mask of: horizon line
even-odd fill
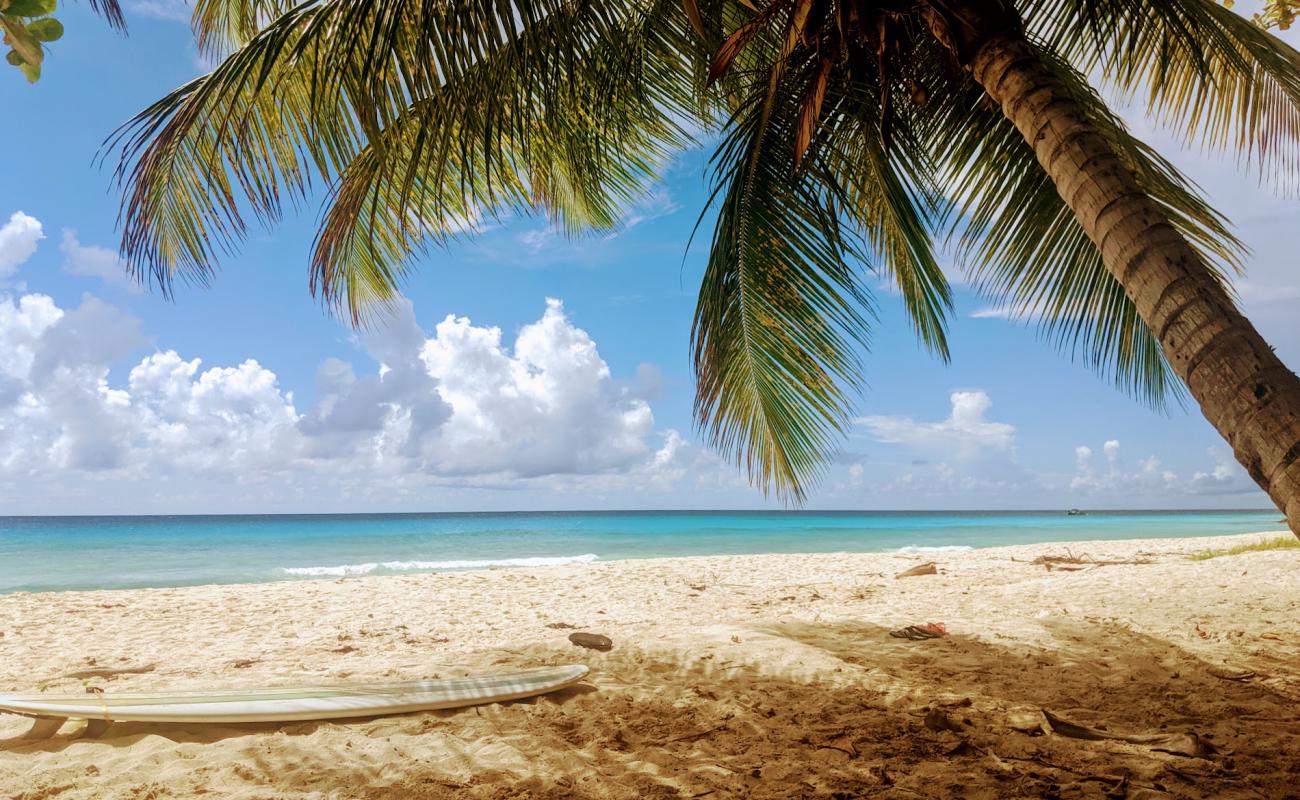
[[[468,516],[500,515],[505,516],[547,515],[690,514],[852,515],[917,514],[1017,514],[1082,512],[1086,514],[1151,514],[1282,513],[1274,508],[1231,507],[1195,509],[1177,508],[1096,508],[1051,506],[1034,508],[842,509],[698,508],[549,509],[511,510],[387,511],[325,512],[104,513],[66,514],[0,514],[0,520],[29,519],[162,518],[237,517],[285,517]]]

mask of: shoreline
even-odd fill
[[[829,797],[839,793],[908,797],[1042,796],[1053,781],[1064,797],[1101,797],[1105,786],[1069,774],[1130,774],[1134,786],[1163,784],[1185,798],[1282,796],[1294,783],[1291,761],[1276,754],[1300,751],[1300,623],[1299,550],[1262,551],[1195,562],[1188,554],[1287,535],[1273,531],[1232,536],[1063,542],[926,553],[830,553],[628,559],[569,565],[139,589],[13,593],[0,596],[0,692],[81,693],[89,685],[113,692],[429,678],[586,662],[594,671],[582,686],[537,701],[353,722],[218,727],[116,724],[104,740],[0,743],[0,794],[37,798],[191,797],[392,798],[495,797],[510,789],[525,797],[627,798],[645,796]],[[1048,708],[1080,724],[1126,732],[1190,731],[1232,753],[1232,761],[1174,756],[1127,743],[1027,735],[1008,728],[1008,715],[1023,707]],[[946,624],[949,636],[921,643],[890,638],[887,631],[932,621]],[[608,634],[616,644],[609,654],[580,650],[566,641],[573,629]],[[72,671],[148,666],[151,671],[90,681],[58,677]],[[924,722],[934,707],[954,709],[959,728],[934,730]],[[1069,553],[1092,561],[1049,568],[1034,558]],[[932,560],[938,574],[896,579],[898,572]],[[22,732],[22,720],[0,715],[0,740]],[[1251,672],[1246,680],[1215,678],[1214,671]],[[1184,781],[1178,770],[1208,776]]]
[[[245,587],[329,581],[467,574],[573,566],[587,567],[622,562],[655,562],[774,557],[836,557],[891,556],[910,557],[1018,550],[1022,548],[1095,548],[1112,544],[1143,544],[1158,548],[1161,544],[1196,542],[1208,543],[1201,550],[1222,546],[1223,542],[1246,541],[1250,537],[1277,537],[1291,534],[1285,528],[1219,535],[1166,537],[1105,538],[984,545],[947,544],[937,545],[909,545],[881,550],[826,550],[694,555],[615,556],[606,558],[594,553],[554,556],[533,556],[497,559],[456,559],[428,564],[472,564],[476,566],[394,567],[390,565],[424,563],[419,561],[381,561],[352,564],[276,567],[284,576],[250,581],[224,581],[133,586],[74,587],[45,589],[13,589],[0,592],[0,599],[17,594],[35,595],[106,592],[132,592],[220,587]]]

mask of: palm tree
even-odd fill
[[[395,295],[420,251],[450,239],[481,214],[542,211],[567,232],[612,226],[672,153],[701,140],[711,146],[716,219],[692,333],[699,423],[713,444],[747,469],[752,482],[797,503],[838,446],[862,377],[859,356],[872,316],[866,266],[896,285],[921,342],[945,359],[950,292],[935,249],[949,243],[978,286],[1141,399],[1158,407],[1189,394],[1300,533],[1300,382],[1237,309],[1227,280],[1244,251],[1225,221],[1167,161],[1128,132],[1087,80],[1144,101],[1153,116],[1209,147],[1231,152],[1284,182],[1295,176],[1300,142],[1300,53],[1211,0],[460,0],[313,0],[294,6],[271,0],[199,0],[193,15],[198,45],[220,64],[138,114],[114,139],[124,189],[122,254],[135,273],[169,291],[177,278],[205,281],[254,221],[271,225],[318,180],[331,187],[311,260],[311,289],[356,325]]]

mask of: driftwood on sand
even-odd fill
[[[911,568],[894,575],[896,579],[916,576],[937,574],[937,567],[935,562],[928,562]]]
[[[1049,571],[1076,571],[1089,567],[1120,565],[1141,565],[1155,563],[1149,559],[1136,558],[1130,559],[1095,559],[1085,553],[1076,555],[1068,550],[1064,555],[1040,555],[1031,560],[1026,561],[1012,557],[1011,560],[1018,563],[1026,563],[1043,566]]]
[[[1041,709],[1039,714],[1013,713],[1010,718],[1010,726],[1017,730],[1030,733],[1039,731],[1077,739],[1096,741],[1110,740],[1145,746],[1153,750],[1191,757],[1205,757],[1216,752],[1214,746],[1193,732],[1176,733],[1126,734],[1090,727],[1067,720],[1046,709]]]

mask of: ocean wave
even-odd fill
[[[946,552],[963,552],[972,550],[972,546],[960,545],[930,546],[920,546],[914,545],[900,548],[894,552],[901,554],[939,553]]]
[[[514,567],[533,567],[595,562],[599,558],[596,554],[588,553],[583,555],[469,560],[421,561],[393,561],[318,567],[281,567],[281,572],[288,575],[322,577],[330,576],[335,577],[366,575],[381,569],[390,572],[402,572],[422,570],[457,570]]]
[[[354,564],[326,567],[310,567],[282,568],[281,571],[286,574],[304,576],[344,576],[365,575],[379,567],[378,563],[368,563],[364,564]]]

